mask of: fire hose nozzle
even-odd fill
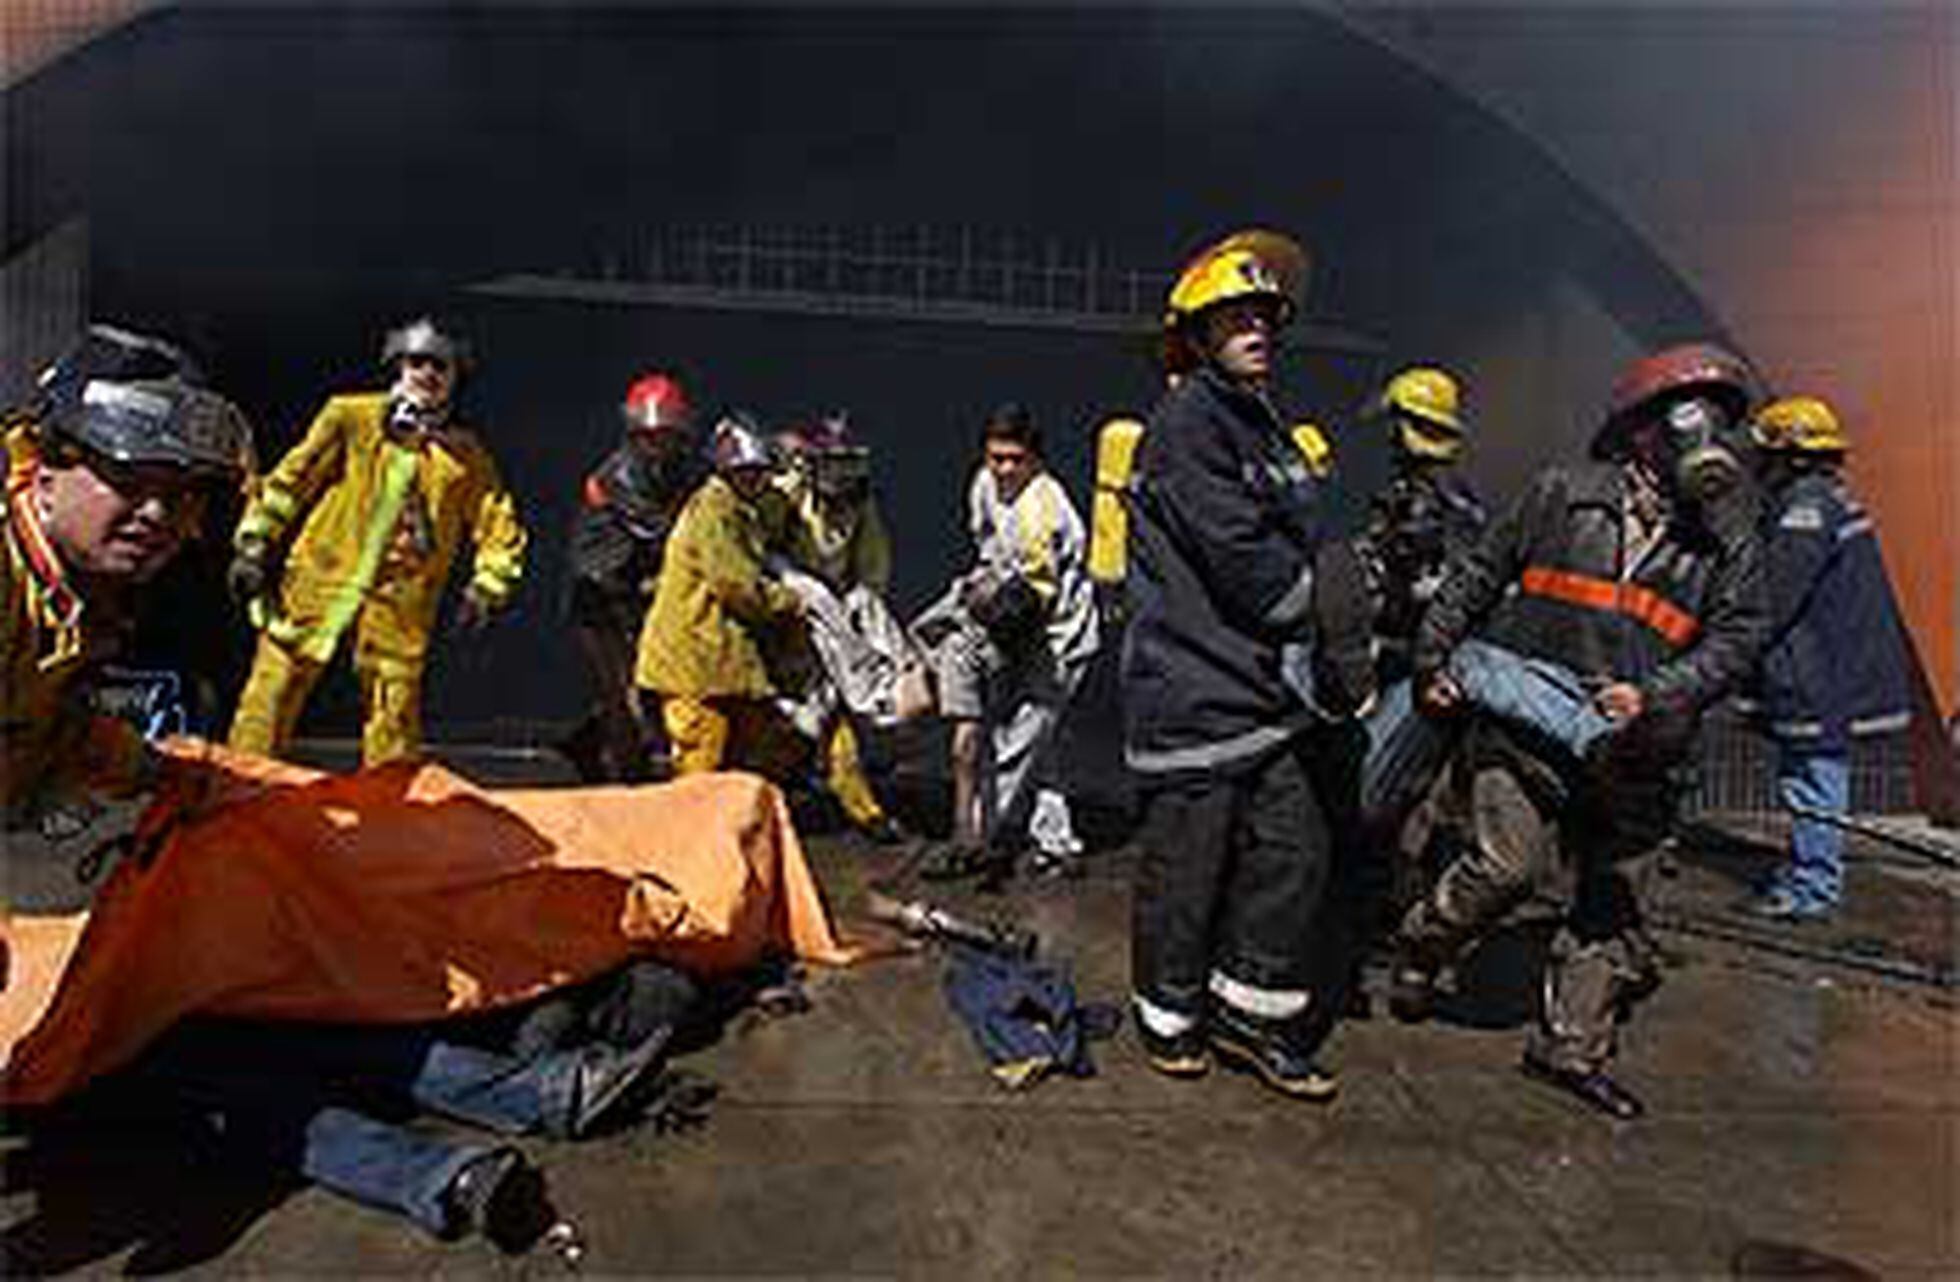
[[[924,900],[903,901],[872,891],[867,901],[870,915],[875,919],[897,927],[915,938],[963,943],[999,955],[1024,959],[1033,957],[1040,947],[1038,934],[1000,921],[978,921],[962,917]]]

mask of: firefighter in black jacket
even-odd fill
[[[681,383],[665,373],[649,373],[631,383],[621,409],[625,439],[585,479],[569,543],[571,623],[592,682],[591,712],[561,745],[585,782],[642,781],[650,777],[648,740],[657,732],[639,707],[632,680],[638,639],[657,579],[667,538],[681,507],[708,471],[692,429],[692,411]]]
[[[1777,747],[1777,793],[1791,813],[1788,863],[1779,868],[1745,909],[1764,919],[1795,922],[1825,919],[1834,913],[1842,897],[1844,837],[1840,822],[1850,806],[1852,746],[1857,739],[1902,731],[1910,724],[1910,669],[1872,518],[1854,496],[1842,471],[1851,440],[1828,404],[1815,397],[1795,396],[1764,406],[1750,423],[1766,500],[1762,523],[1772,620],[1770,638],[1754,683],[1755,711]]]
[[[1472,724],[1459,764],[1468,772],[1474,841],[1404,920],[1392,1002],[1399,1016],[1417,1019],[1426,1011],[1434,973],[1556,871],[1569,889],[1543,987],[1543,1010],[1524,1051],[1523,1070],[1620,1119],[1642,1113],[1640,1101],[1608,1075],[1616,1017],[1656,976],[1640,925],[1637,889],[1673,816],[1672,772],[1686,754],[1700,711],[1746,677],[1767,634],[1763,564],[1739,433],[1755,382],[1743,361],[1721,348],[1698,344],[1667,348],[1631,365],[1614,386],[1608,417],[1585,464],[1548,467],[1468,556],[1455,561],[1420,625],[1415,652],[1416,685],[1424,709],[1438,713],[1464,707],[1463,691],[1444,668],[1456,644],[1473,634],[1525,657],[1560,664],[1593,691],[1593,706],[1613,727],[1576,763],[1551,744],[1484,719]]]
[[[1419,366],[1402,370],[1390,379],[1375,404],[1373,416],[1391,427],[1392,477],[1370,500],[1369,517],[1360,543],[1380,600],[1375,627],[1382,643],[1383,684],[1406,676],[1413,638],[1424,607],[1441,581],[1445,561],[1474,544],[1488,518],[1483,503],[1460,469],[1467,450],[1467,431],[1459,411],[1460,391],[1456,380],[1441,369]]]
[[[1316,726],[1353,730],[1350,716],[1371,690],[1364,584],[1352,551],[1322,535],[1319,485],[1265,392],[1275,333],[1289,315],[1306,266],[1298,245],[1272,232],[1245,232],[1213,246],[1187,266],[1169,296],[1166,351],[1181,378],[1155,409],[1141,441],[1130,499],[1129,629],[1122,659],[1126,763],[1138,778],[1143,814],[1132,934],[1134,999],[1141,1041],[1152,1067],[1174,1076],[1199,1076],[1214,1049],[1291,1097],[1331,1099],[1337,1082],[1312,1061],[1328,1003],[1313,992],[1325,962],[1314,954],[1316,918],[1331,871],[1332,828],[1354,791],[1341,754],[1316,752]],[[1316,710],[1282,677],[1281,648],[1310,641],[1331,600],[1350,606],[1339,643],[1315,650]]]

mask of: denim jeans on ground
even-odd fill
[[[1772,882],[1806,907],[1836,906],[1842,895],[1844,837],[1841,829],[1830,822],[1797,814],[1797,807],[1839,817],[1848,813],[1850,800],[1850,761],[1843,750],[1821,750],[1802,744],[1778,743],[1778,797],[1791,814],[1790,861]]]
[[[431,1233],[442,1234],[446,1226],[442,1195],[466,1164],[496,1152],[496,1147],[417,1132],[340,1107],[329,1106],[318,1109],[305,1119],[299,1167],[306,1178],[356,1201],[403,1214]]]
[[[132,1077],[221,1124],[225,1132],[282,1169],[293,1170],[354,1200],[404,1214],[434,1233],[444,1227],[440,1195],[466,1163],[494,1152],[495,1147],[414,1131],[387,1119],[427,1109],[505,1133],[536,1132],[569,1110],[576,1051],[553,1052],[530,1061],[441,1040],[430,1027],[329,1026],[212,1020],[182,1024],[143,1058]]]

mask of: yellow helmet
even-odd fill
[[[1751,422],[1751,435],[1757,445],[1765,450],[1815,453],[1840,453],[1848,451],[1850,442],[1835,414],[1825,402],[1815,397],[1798,396],[1776,400],[1759,411]]]
[[[1390,378],[1377,403],[1379,412],[1396,417],[1398,441],[1406,452],[1420,458],[1449,462],[1460,459],[1465,449],[1466,428],[1460,415],[1460,389],[1455,379],[1443,370],[1431,367],[1410,367]]]
[[[1308,272],[1308,258],[1299,243],[1278,232],[1255,229],[1234,233],[1203,251],[1186,265],[1170,291],[1163,325],[1171,330],[1213,306],[1240,299],[1269,298],[1279,304],[1282,322],[1290,316],[1303,294]]]

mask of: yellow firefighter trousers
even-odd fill
[[[687,696],[661,696],[661,712],[671,751],[674,774],[681,775],[725,769],[750,769],[780,783],[793,777],[803,755],[802,741],[779,713],[765,701],[736,698],[705,699]],[[863,827],[878,823],[885,814],[863,771],[856,735],[848,717],[836,717],[822,744],[826,786],[852,824]]]
[[[282,755],[290,745],[299,716],[325,666],[301,657],[267,636],[260,635],[250,674],[241,694],[227,741],[230,748],[271,756]],[[391,666],[364,662],[357,654],[356,667],[363,705],[362,766],[420,757],[421,753],[421,671],[394,671]]]

